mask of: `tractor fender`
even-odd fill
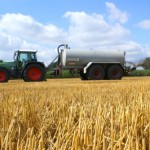
[[[44,68],[45,70],[46,68],[44,64],[45,63],[39,62],[30,62],[26,64],[22,71],[21,76],[23,76],[23,73],[26,68],[30,65],[33,64],[37,64]]]
[[[11,74],[11,70],[8,69],[4,67],[0,67],[0,69],[2,69],[6,70],[9,75]]]

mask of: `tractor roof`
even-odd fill
[[[36,50],[19,50],[15,52],[28,52],[31,53],[29,52],[34,53],[32,52],[36,53],[38,51]]]

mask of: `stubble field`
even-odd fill
[[[86,150],[150,150],[150,77],[143,77],[141,78],[124,78],[119,81],[82,81],[79,79],[51,79],[46,82],[26,83],[21,80],[12,80],[5,84],[0,84],[0,149],[9,150]]]

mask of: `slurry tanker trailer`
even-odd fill
[[[127,71],[127,67],[125,65],[125,52],[123,51],[114,51],[94,50],[84,50],[80,49],[80,50],[71,49],[67,46],[69,45],[61,45],[58,48],[58,65],[65,69],[74,69],[78,70],[80,77],[83,80],[101,80],[106,79],[117,80],[121,79],[126,72]],[[63,49],[59,49],[62,47],[63,46]]]
[[[59,46],[58,47],[58,55],[55,60],[51,63],[46,67],[43,63],[38,61],[36,55],[37,51],[21,51],[19,50],[14,53],[14,61],[12,62],[0,62],[0,82],[6,82],[11,78],[9,77],[17,78],[15,79],[21,78],[25,81],[31,82],[36,81],[44,81],[46,77],[45,76],[47,71],[51,70],[59,72],[61,74],[62,69],[73,70],[77,70],[82,80],[101,80],[106,79],[117,80],[121,79],[127,70],[127,68],[125,65],[125,52],[123,51],[113,51],[91,50],[80,50],[70,49],[67,44],[63,44]],[[54,63],[58,66],[54,68],[50,68],[56,59],[57,61]]]

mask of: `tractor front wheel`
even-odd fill
[[[1,68],[0,69],[0,83],[4,82],[8,82],[9,77],[8,73],[5,69]]]
[[[23,77],[24,81],[30,82],[31,80],[31,82],[38,81],[43,81],[45,78],[45,70],[41,65],[37,64],[32,64],[28,66],[27,66],[23,73]]]

